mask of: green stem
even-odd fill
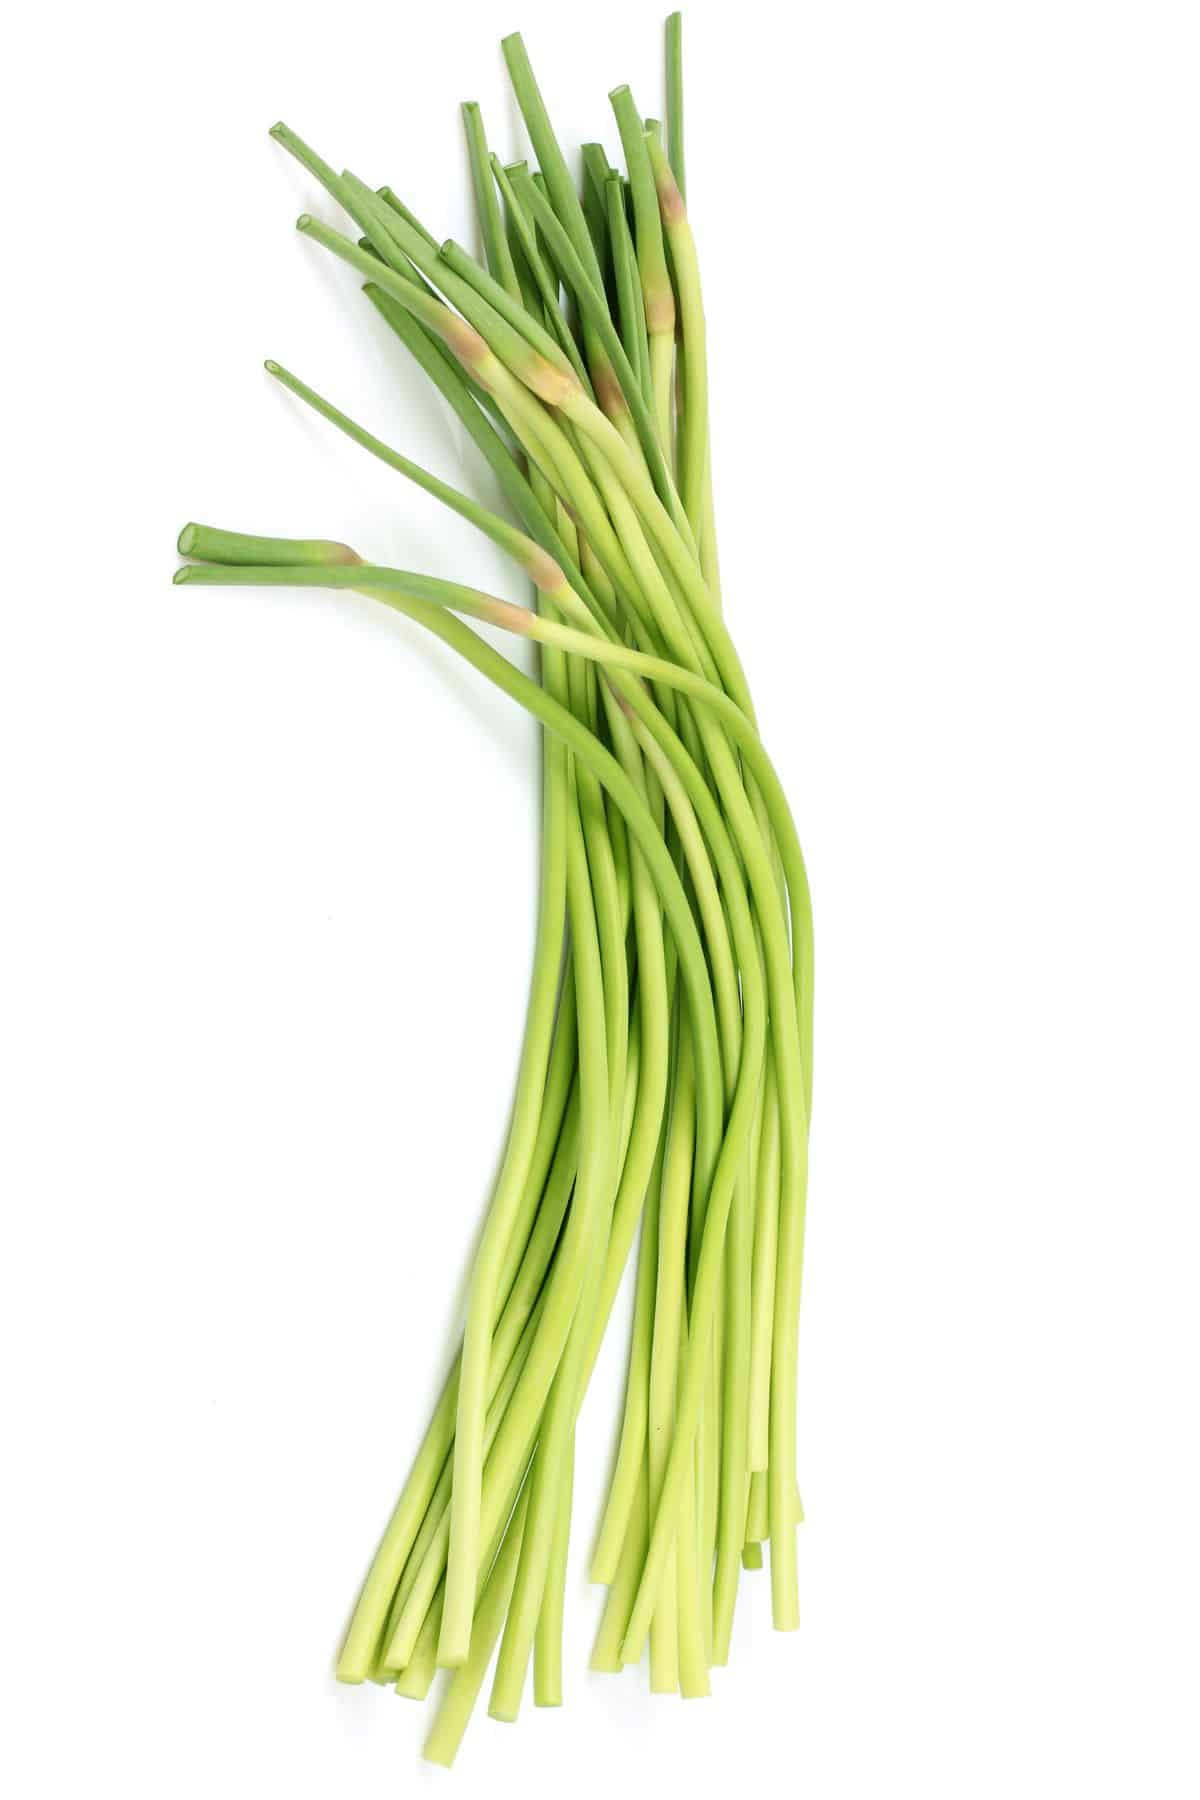
[[[752,1264],[752,1337],[750,1354],[748,1466],[756,1473],[768,1469],[769,1439],[770,1374],[772,1346],[779,1216],[780,1128],[773,1065],[768,1066],[764,1087],[763,1114],[756,1184],[757,1203]]]
[[[636,256],[628,222],[623,181],[615,172],[605,183],[605,200],[612,254],[621,338],[633,373],[639,382],[644,398],[652,398],[648,340],[644,309],[636,265]],[[668,438],[663,444],[664,455],[669,453],[670,442]]]
[[[449,1768],[453,1763],[481,1688],[509,1604],[523,1540],[527,1499],[523,1492],[487,1581],[476,1613],[469,1655],[451,1678],[422,1752],[426,1760]]]
[[[512,1606],[501,1647],[490,1710],[493,1717],[515,1719],[543,1596],[554,1533],[559,1480],[573,1429],[579,1385],[612,1200],[612,1185],[609,1177],[612,1100],[609,1083],[609,1050],[605,1027],[605,984],[597,913],[582,833],[570,832],[567,841],[567,877],[579,1027],[581,1109],[580,1169],[570,1227],[579,1233],[593,1277],[581,1284],[562,1359],[551,1388],[532,1470],[528,1519]],[[444,1662],[455,1653],[449,1564],[439,1659]],[[467,1617],[463,1655],[469,1642],[470,1621]]]
[[[686,404],[680,450],[681,493],[687,516],[698,541],[704,535],[709,451],[706,331],[696,250],[683,200],[664,149],[650,133],[645,140],[671,254],[679,303],[683,368]]]
[[[490,154],[480,108],[477,102],[465,102],[462,109],[476,209],[488,270],[514,300],[520,301],[521,293],[514,262],[491,175]]]
[[[682,14],[677,11],[668,16],[665,27],[666,59],[667,128],[668,152],[672,169],[681,194],[686,195],[684,132],[684,104],[682,46]]]

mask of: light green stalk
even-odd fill
[[[569,1230],[578,1233],[584,1261],[594,1273],[579,1284],[574,1312],[549,1397],[531,1477],[529,1509],[513,1604],[501,1648],[490,1711],[494,1717],[515,1719],[542,1600],[555,1528],[558,1485],[572,1433],[601,1260],[610,1220],[613,1191],[610,1175],[612,1112],[605,1014],[605,984],[597,913],[583,835],[572,831],[567,838],[567,878],[579,1026],[581,1117],[580,1169]],[[446,1605],[438,1661],[453,1655],[456,1641],[451,1635],[451,1561],[448,1565]],[[466,1620],[463,1656],[470,1641],[470,1616]],[[627,978],[622,967],[618,974],[627,992]]]
[[[426,1760],[449,1768],[453,1764],[484,1680],[490,1658],[501,1630],[514,1584],[523,1536],[527,1498],[523,1493],[506,1533],[503,1545],[488,1577],[475,1618],[469,1655],[454,1673],[448,1685],[422,1752]]]
[[[621,177],[614,173],[606,180],[604,193],[613,261],[621,339],[633,372],[641,387],[643,398],[653,403],[653,392],[645,314],[636,265],[636,256],[627,216],[624,187]],[[673,454],[673,442],[669,435],[661,444],[668,462]]]
[[[563,1665],[562,1648],[566,1582],[574,1483],[575,1437],[572,1431],[556,1501],[556,1515],[550,1559],[534,1642],[534,1704],[540,1707],[557,1707],[563,1704]]]
[[[769,1522],[766,1470],[754,1472],[751,1477],[750,1496],[748,1507],[746,1531],[747,1540],[759,1543],[766,1541],[769,1536]]]
[[[665,151],[653,134],[646,133],[644,141],[671,255],[680,312],[685,405],[679,457],[681,493],[687,515],[698,541],[705,529],[705,500],[709,454],[706,332],[695,246],[684,203]]]
[[[325,540],[303,540],[257,537],[206,526],[193,522],[182,527],[177,542],[179,554],[217,565],[240,566],[352,566],[362,561],[348,545]]]
[[[622,85],[609,93],[625,152],[634,211],[637,256],[648,336],[651,386],[658,437],[668,454],[673,441],[672,390],[674,368],[676,310],[663,239],[663,233],[643,124],[628,86]],[[688,513],[697,542],[696,520]]]
[[[694,1073],[689,1042],[685,1034],[680,1044],[667,1151],[664,1160],[659,1226],[659,1246],[650,1373],[649,1491],[652,1516],[660,1502],[668,1448],[674,1424],[681,1339],[683,1334],[688,1200],[690,1195],[694,1123]],[[662,1689],[677,1687],[681,1662],[703,1659],[703,1645],[680,1646],[680,1634],[688,1616],[681,1612],[679,1589],[679,1547],[669,1560],[652,1623],[650,1645],[652,1685],[657,1672]]]
[[[648,1380],[654,1313],[657,1244],[650,1226],[658,1211],[660,1147],[652,1173],[638,1261],[633,1320],[624,1404],[616,1459],[605,1510],[589,1570],[591,1582],[611,1584],[616,1578],[622,1547],[645,1466]]]
[[[682,64],[682,14],[676,11],[667,17],[665,29],[668,155],[681,194],[686,195],[684,133],[684,102]]]
[[[757,1195],[752,1274],[752,1335],[749,1378],[749,1430],[748,1461],[751,1471],[764,1472],[768,1467],[770,1386],[779,1214],[779,1113],[772,1065],[767,1066],[756,1186]],[[759,1538],[765,1535],[765,1518],[762,1531],[754,1533]],[[761,1483],[764,1502],[766,1485]]]
[[[626,1637],[628,1622],[644,1559],[648,1536],[648,1494],[646,1458],[642,1456],[637,1462],[629,1525],[620,1549],[618,1564],[609,1589],[589,1664],[592,1672],[617,1673],[623,1668],[622,1647]]]
[[[702,1580],[698,1551],[698,1515],[696,1485],[697,1456],[693,1454],[686,1466],[682,1484],[676,1561],[678,1586],[680,1689],[683,1699],[706,1697],[710,1692],[707,1655],[704,1638],[702,1590],[708,1583]],[[685,1326],[681,1331],[680,1361],[686,1358],[687,1334]]]

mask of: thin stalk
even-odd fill
[[[794,1529],[800,1514],[796,1478],[797,1336],[802,1275],[808,1158],[806,1117],[801,1128],[793,1131],[800,1167],[794,1183],[787,1182],[787,1112],[784,1108],[785,1177],[780,1209],[771,1386],[768,1482],[773,1623],[778,1630],[795,1630],[799,1624],[798,1580]]]
[[[610,1585],[616,1578],[623,1544],[645,1469],[648,1383],[654,1315],[657,1244],[650,1227],[658,1212],[660,1147],[652,1173],[639,1253],[624,1405],[613,1477],[589,1570],[589,1580]]]
[[[719,1496],[720,1358],[721,1313],[724,1299],[723,1288],[718,1287],[707,1351],[707,1366],[696,1431],[697,1458],[695,1463],[698,1505],[698,1549],[701,1576],[700,1593],[700,1613],[706,1664],[713,1665],[713,1577]]]
[[[364,449],[474,525],[518,564],[539,589],[551,591],[561,584],[564,575],[558,564],[538,543],[471,498],[384,443],[278,363],[268,359],[264,366],[272,377]],[[347,551],[346,561],[353,559],[353,552]]]
[[[532,537],[546,549],[553,540],[553,515],[545,513],[533,494],[507,438],[501,434],[493,420],[502,418],[493,400],[476,384],[469,382],[462,367],[438,336],[430,334],[417,320],[374,282],[364,284],[364,294],[442,394],[491,468],[510,506]],[[486,405],[495,408],[494,418],[484,411]]]
[[[554,1532],[542,1603],[538,1618],[534,1644],[534,1703],[539,1707],[557,1707],[563,1704],[562,1648],[565,1595],[574,1481],[575,1439],[572,1432],[556,1502]]]
[[[659,440],[665,448],[672,443],[672,393],[674,366],[676,310],[663,239],[663,231],[643,124],[628,86],[622,85],[610,93],[625,153],[633,204],[638,263],[648,335],[651,383]],[[698,541],[695,518],[687,514]]]
[[[514,300],[520,301],[521,293],[514,262],[491,175],[489,150],[480,107],[473,101],[464,103],[462,108],[472,182],[480,233],[488,270]]]
[[[684,132],[684,101],[682,47],[682,14],[677,11],[668,16],[665,27],[667,113],[667,138],[669,159],[681,194],[686,195]]]
[[[688,1458],[682,1483],[676,1559],[679,1617],[679,1640],[680,1690],[684,1699],[706,1697],[710,1691],[701,1602],[701,1575],[698,1551],[698,1523],[696,1481],[696,1457]],[[680,1362],[686,1358],[687,1332],[685,1323],[680,1332]]]
[[[680,1044],[660,1202],[658,1262],[650,1372],[649,1490],[652,1515],[660,1503],[669,1442],[674,1423],[681,1335],[683,1329],[687,1220],[694,1132],[694,1074],[690,1044],[685,1034]],[[680,1661],[679,1562],[670,1560],[652,1622],[650,1645],[652,1684],[656,1670],[664,1688],[678,1686]]]
[[[177,541],[178,554],[218,565],[247,566],[261,565],[290,567],[301,566],[324,567],[356,565],[361,560],[349,546],[328,540],[305,540],[258,537],[228,531],[191,522],[182,528]]]
[[[604,184],[611,172],[606,154],[599,143],[582,145],[584,172],[582,205],[586,222],[597,260],[602,286],[608,272],[611,259],[611,247],[609,243],[607,212],[604,196]]]
[[[437,250],[437,239],[404,204],[389,186],[385,185],[376,190],[377,197],[381,200],[407,224],[410,228],[418,233],[432,249]]]
[[[554,211],[579,256],[595,281],[600,283],[600,268],[573,181],[550,121],[520,33],[513,33],[502,40],[502,49],[516,97],[543,174]]]
[[[757,1200],[753,1253],[752,1286],[748,1464],[753,1472],[767,1470],[769,1449],[770,1372],[773,1335],[779,1204],[779,1120],[773,1066],[769,1063],[765,1079],[762,1126],[756,1184]],[[762,1529],[754,1534],[760,1539],[765,1535],[765,1514]],[[759,1485],[765,1505],[765,1483]]]
[[[768,1494],[766,1474],[765,1470],[752,1472],[746,1531],[746,1540],[761,1543],[769,1538]]]
[[[637,272],[635,252],[628,221],[623,181],[614,173],[605,183],[605,197],[613,262],[621,340],[644,397],[652,399],[649,352],[644,309]],[[673,444],[669,435],[662,445],[664,454],[670,459]]]
[[[423,1749],[424,1759],[448,1768],[453,1764],[479,1693],[508,1608],[516,1573],[523,1536],[527,1499],[523,1493],[487,1580],[474,1621],[469,1655],[449,1682]]]
[[[579,1233],[584,1257],[598,1274],[601,1246],[606,1238],[613,1195],[609,1173],[612,1100],[609,1083],[609,1052],[605,1016],[605,984],[597,912],[582,833],[570,832],[567,839],[567,882],[579,1025],[581,1116],[580,1170],[570,1228]],[[574,1423],[576,1400],[596,1289],[595,1277],[581,1285],[560,1365],[551,1388],[532,1473],[528,1519],[513,1604],[505,1630],[490,1708],[493,1717],[515,1718],[543,1596],[554,1531],[557,1485]],[[439,1661],[455,1658],[457,1642],[451,1608],[453,1561],[449,1562]],[[470,1615],[465,1620],[462,1656],[469,1645]]]
[[[728,1662],[749,1491],[748,1440],[749,1359],[751,1338],[751,1277],[757,1118],[743,1177],[736,1191],[729,1225],[721,1352],[721,1419],[719,1503],[713,1600],[713,1662],[721,1666]]]
[[[626,1637],[629,1618],[648,1542],[648,1497],[646,1459],[642,1457],[638,1461],[628,1529],[621,1545],[617,1567],[609,1589],[589,1664],[592,1672],[617,1673],[623,1666],[622,1647]]]
[[[680,446],[680,488],[685,509],[697,539],[703,536],[706,512],[705,501],[709,455],[706,331],[696,250],[684,202],[665,151],[652,134],[646,134],[644,140],[671,255],[679,301],[683,368],[686,402]]]
[[[669,995],[674,984],[675,950],[664,941],[662,908],[644,858],[635,843],[630,850],[632,904],[637,971],[636,1015],[640,1062],[636,1101],[613,1214],[613,1223],[586,1366],[590,1378],[642,1210],[653,1187],[653,1173],[666,1102],[670,1021]],[[604,694],[611,741],[619,762],[659,819],[662,798],[655,799],[635,743],[624,716],[606,684]]]

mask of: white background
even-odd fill
[[[603,1486],[625,1350],[621,1313],[583,1416],[563,1712],[472,1726],[454,1779],[458,1793],[720,1792],[758,1778],[810,1797],[1193,1796],[1200,1790],[1196,1426],[1200,879],[1197,874],[1198,64],[1194,6],[1133,2],[693,4],[687,13],[691,207],[704,259],[713,348],[717,487],[729,613],[808,848],[817,909],[819,1002],[810,1240],[802,1344],[802,1632],[772,1634],[764,1577],[745,1578],[731,1663],[709,1704],[651,1703],[639,1678],[584,1674],[599,1602],[581,1571]],[[532,728],[404,624],[334,595],[172,590],[175,532],[188,517],[266,533],[335,535],[385,559],[523,596],[488,548],[271,387],[259,361],[274,355],[400,446],[459,480],[459,438],[343,271],[290,228],[302,208],[333,212],[265,133],[276,117],[471,244],[457,101],[474,96],[505,155],[521,144],[496,45],[520,24],[564,140],[616,139],[605,92],[624,78],[657,109],[660,14],[640,4],[208,5],[64,7],[8,27],[5,576],[3,615],[4,1292],[3,1687],[11,1794],[393,1796],[445,1783],[418,1760],[425,1712],[376,1690],[338,1691],[329,1670],[348,1602],[406,1467],[451,1342],[452,1313],[506,1116],[528,975],[536,846]]]

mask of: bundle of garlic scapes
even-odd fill
[[[440,391],[494,471],[512,517],[501,518],[387,446],[273,361],[269,373],[341,431],[482,530],[530,576],[537,599],[528,610],[447,581],[370,563],[342,543],[247,536],[192,524],[181,533],[178,583],[348,587],[411,618],[528,710],[544,727],[539,914],[529,1008],[508,1141],[473,1268],[461,1348],[362,1589],[337,1664],[342,1681],[376,1680],[424,1698],[439,1666],[452,1670],[424,1753],[451,1762],[499,1641],[489,1711],[515,1720],[531,1659],[536,1704],[562,1703],[561,1642],[576,1420],[623,1270],[641,1226],[627,1385],[615,1470],[590,1569],[609,1588],[591,1666],[612,1672],[648,1653],[652,1689],[699,1696],[727,1657],[740,1569],[760,1569],[768,1541],[774,1625],[797,1626],[796,1374],[812,1061],[812,928],[805,867],[785,794],[760,739],[744,673],[722,614],[712,500],[704,322],[695,245],[685,209],[679,15],[667,21],[667,124],[641,118],[627,87],[611,94],[626,172],[586,144],[579,197],[517,35],[503,49],[539,170],[490,156],[477,106],[463,109],[485,262],[435,240],[392,192],[335,172],[282,123],[271,134],[313,174],[362,235],[350,236],[305,214],[298,228],[366,276],[365,293]],[[536,640],[541,680],[531,680],[462,621],[466,616]]]

